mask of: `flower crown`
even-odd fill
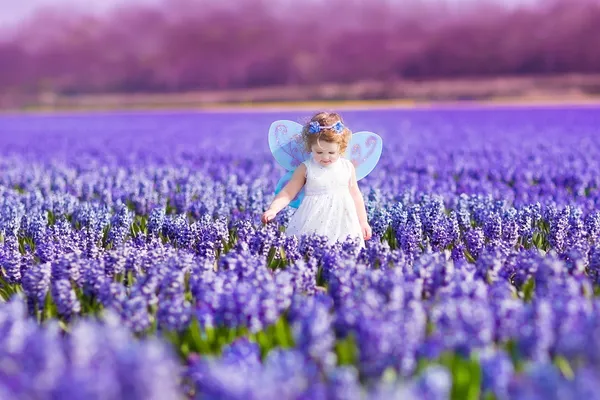
[[[311,134],[316,134],[323,130],[328,129],[333,129],[337,135],[343,134],[344,130],[344,124],[340,121],[328,126],[321,126],[318,121],[313,121],[309,123],[309,128],[308,132]]]

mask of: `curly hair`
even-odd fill
[[[345,125],[342,134],[336,132],[332,129],[322,129],[319,133],[315,134],[309,132],[310,124],[312,122],[317,122],[322,126],[330,126],[338,122],[344,122],[338,113],[330,112],[319,112],[313,116],[309,122],[305,124],[302,130],[302,136],[307,151],[311,153],[313,144],[318,144],[319,140],[323,140],[327,142],[336,143],[340,145],[340,153],[343,154],[346,150],[351,139],[352,133]]]

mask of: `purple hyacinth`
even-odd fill
[[[406,223],[397,234],[397,241],[399,242],[402,249],[408,256],[415,256],[420,249],[419,247],[422,241],[422,226],[418,215],[410,214]]]
[[[106,308],[111,308],[119,312],[123,312],[123,306],[127,299],[127,295],[126,288],[122,284],[114,282],[105,281],[99,290],[97,297],[101,304]]]
[[[189,324],[191,316],[191,304],[186,300],[185,296],[182,292],[181,294],[161,295],[159,299],[157,314],[157,320],[160,327],[168,330],[181,331],[185,329]]]
[[[236,340],[223,348],[222,352],[221,361],[227,364],[248,368],[248,369],[260,367],[261,362],[260,357],[260,349],[258,343],[250,342],[247,338],[243,337]]]
[[[325,389],[317,374],[318,370],[316,365],[295,350],[285,350],[275,349],[268,353],[263,363],[258,365],[252,362],[233,362],[229,356],[224,359],[218,359],[210,358],[199,360],[191,366],[188,375],[193,382],[198,396],[205,398],[309,398],[323,399],[325,394]]]
[[[466,247],[472,257],[476,259],[479,255],[484,245],[484,233],[482,229],[477,227],[471,229],[465,233],[465,239]]]
[[[507,246],[511,247],[515,246],[519,238],[519,226],[518,222],[514,216],[510,215],[506,215],[502,221],[502,240]]]
[[[595,246],[589,251],[588,274],[592,281],[597,284],[600,283],[600,246]]]
[[[335,361],[333,350],[335,339],[335,335],[332,328],[333,322],[333,317],[330,313],[330,310],[333,305],[333,300],[328,296],[320,294],[312,297],[306,297],[298,295],[294,297],[288,315],[290,322],[295,345],[298,349],[321,365],[330,368]]]
[[[464,355],[468,355],[471,351],[479,348],[483,348],[491,344],[494,336],[494,320],[489,305],[481,301],[462,298],[450,299],[441,304],[436,304],[431,311],[431,320],[435,327],[435,332],[433,336],[443,342],[446,349],[452,349]]]
[[[525,208],[520,209],[517,219],[518,229],[518,235],[523,238],[525,243],[529,243],[532,238],[533,234],[533,219],[531,215],[528,207],[523,207]]]
[[[481,389],[483,393],[490,392],[494,394],[498,398],[506,398],[509,384],[514,373],[514,368],[510,357],[503,351],[494,352],[490,351],[485,351],[480,358],[482,374],[482,380]]]
[[[570,209],[566,208],[559,212],[558,212],[556,216],[549,220],[550,224],[550,232],[548,236],[548,240],[550,244],[556,251],[561,252],[565,249],[568,231],[568,228]]]
[[[80,267],[80,261],[74,255],[70,254],[62,257],[52,263],[52,280],[63,279],[70,280],[75,283],[79,285],[82,281],[82,277]]]
[[[303,260],[299,260],[289,266],[287,270],[292,276],[292,284],[296,293],[314,294],[316,290],[318,268],[315,262],[306,262]]]
[[[502,231],[502,221],[501,217],[497,214],[489,214],[485,220],[483,230],[485,235],[489,240],[494,241],[498,241],[501,239]]]
[[[60,253],[58,247],[54,242],[51,237],[47,237],[47,238],[36,245],[35,251],[35,255],[39,258],[40,262],[44,263],[53,261],[54,259],[58,257]]]
[[[11,254],[0,257],[0,267],[4,270],[3,276],[6,281],[11,284],[17,284],[21,283],[22,274],[21,273],[21,257],[19,253],[10,255]]]
[[[59,315],[67,320],[71,319],[75,315],[79,314],[81,311],[81,305],[74,290],[70,281],[66,279],[55,279],[51,284],[52,299],[56,305],[57,309]]]
[[[490,246],[486,246],[481,253],[475,263],[477,272],[476,276],[489,283],[495,282],[499,279],[509,276],[509,273],[505,271],[504,264],[507,258],[501,249]]]
[[[113,244],[115,246],[122,244],[123,242],[129,234],[131,225],[133,222],[133,216],[132,214],[125,205],[121,205],[116,211],[114,215],[111,219],[110,226],[111,226],[108,235],[108,242]]]
[[[126,256],[122,250],[122,248],[117,249],[119,250],[112,249],[104,254],[103,261],[104,259],[104,268],[106,276],[110,278],[114,278],[116,274],[121,274],[125,271]]]
[[[588,214],[585,218],[584,224],[588,239],[594,244],[598,243],[600,236],[600,211],[595,211]]]
[[[422,372],[422,374],[414,382],[412,390],[416,397],[416,398],[436,400],[440,400],[449,398],[451,394],[452,384],[452,379],[450,373],[446,368],[439,366],[430,366]]]
[[[22,223],[24,226],[24,231],[25,235],[33,239],[34,243],[40,243],[45,235],[47,224],[48,226],[48,217],[47,213],[44,213],[31,211],[24,216]]]
[[[176,263],[172,263],[166,275],[163,279],[161,284],[158,302],[157,319],[159,326],[165,329],[180,331],[184,330],[188,325],[190,321],[192,311],[190,302],[185,297],[185,274]]]
[[[149,215],[147,225],[148,234],[154,236],[158,236],[162,232],[165,219],[166,211],[165,207],[157,207],[152,210]]]
[[[526,357],[536,361],[544,361],[548,360],[550,356],[549,351],[555,340],[555,334],[552,328],[554,323],[554,314],[551,306],[548,300],[540,300],[533,303],[527,304],[523,310],[523,312],[520,316],[520,327],[516,339],[519,351]]]
[[[47,294],[50,289],[51,275],[51,263],[43,263],[41,264],[36,264],[31,266],[24,272],[22,280],[22,286],[24,291],[28,298],[33,300],[35,304],[39,307],[43,306]]]
[[[358,400],[362,398],[361,388],[359,380],[358,371],[353,367],[346,366],[340,367],[334,369],[328,373],[327,398],[334,400]]]
[[[448,238],[450,242],[455,244],[459,242],[461,234],[460,226],[457,215],[455,210],[451,210],[447,219],[447,228]]]
[[[536,363],[529,366],[529,367],[522,376],[517,377],[509,383],[507,398],[522,400],[529,399],[541,400],[550,399],[556,400],[576,398],[572,387],[562,375],[556,366],[550,363]]]
[[[148,302],[143,296],[137,293],[124,302],[121,313],[122,320],[125,325],[134,332],[139,333],[143,332],[151,326],[153,319],[148,310]]]
[[[390,225],[391,221],[391,217],[389,213],[386,209],[382,208],[377,208],[374,213],[373,217],[370,220],[371,226],[374,234],[380,237],[384,235]]]

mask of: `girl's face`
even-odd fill
[[[331,164],[335,162],[340,156],[340,147],[338,143],[323,141],[321,140],[314,144],[313,144],[311,148],[314,160],[321,165],[326,166]]]

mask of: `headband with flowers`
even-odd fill
[[[339,121],[329,126],[322,126],[316,121],[312,121],[309,125],[309,133],[312,134],[316,134],[323,130],[328,129],[333,129],[338,135],[343,134],[344,128],[344,124],[340,121]]]

